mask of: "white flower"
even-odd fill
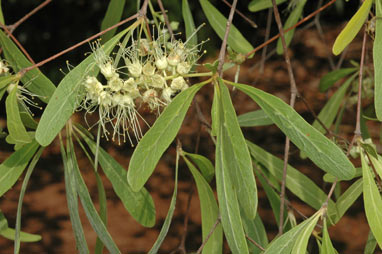
[[[8,68],[6,63],[5,62],[1,60],[0,63],[0,74],[4,74],[9,72],[9,68]]]
[[[177,65],[176,70],[178,74],[183,75],[188,74],[191,68],[190,64],[187,62],[182,62]]]
[[[176,66],[180,63],[181,59],[180,55],[176,54],[175,52],[171,52],[167,58],[168,64],[172,66]]]
[[[155,74],[151,79],[151,86],[155,88],[162,88],[166,86],[166,80],[163,78],[164,77],[158,74]]]
[[[111,62],[108,62],[104,64],[99,64],[99,66],[100,70],[104,77],[108,80],[115,78],[118,78],[118,73],[116,73],[116,69],[114,67]]]
[[[153,76],[155,72],[155,68],[150,62],[149,60],[143,67],[142,71],[144,75],[149,76]]]
[[[172,97],[175,93],[175,92],[171,87],[167,87],[163,89],[162,94],[163,99],[168,103],[170,103],[172,101]]]
[[[170,85],[173,90],[184,90],[189,87],[188,86],[186,82],[183,77],[179,76],[181,77],[174,78],[171,83],[171,85]]]
[[[117,77],[118,78],[113,78],[109,80],[107,84],[111,91],[116,92],[120,91],[123,87],[124,85],[124,81],[121,79]]]
[[[165,70],[167,68],[168,64],[167,60],[165,56],[162,57],[157,59],[155,62],[156,67],[160,70]]]
[[[128,66],[129,73],[134,77],[137,78],[141,76],[142,70],[142,66],[139,62],[135,62],[129,65]]]

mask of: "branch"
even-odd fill
[[[219,77],[222,77],[223,67],[226,50],[226,48],[229,32],[231,24],[233,19],[233,15],[234,15],[237,3],[237,0],[234,0],[230,11],[229,17],[226,24],[226,29],[223,41],[221,47],[219,55],[219,63],[217,71],[218,71]]]

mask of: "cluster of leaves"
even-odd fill
[[[215,156],[215,165],[204,156],[185,152],[178,146],[175,171],[175,185],[169,210],[159,235],[149,253],[157,253],[169,229],[176,204],[179,156],[184,159],[195,181],[200,201],[202,224],[203,253],[223,253],[223,234],[232,253],[305,253],[311,234],[316,238],[321,253],[336,253],[329,236],[328,227],[337,223],[356,200],[363,193],[366,214],[371,231],[366,249],[371,253],[377,245],[382,246],[382,200],[379,189],[382,176],[382,158],[369,140],[364,120],[361,124],[364,141],[358,136],[356,149],[351,153],[361,158],[362,168],[355,168],[336,141],[325,136],[325,132],[334,125],[337,133],[345,107],[342,102],[351,98],[353,81],[360,75],[359,66],[335,70],[321,79],[320,91],[328,91],[339,79],[347,78],[322,109],[314,123],[310,125],[290,106],[277,97],[251,86],[222,79],[217,73],[217,64],[207,65],[212,71],[199,76],[211,76],[207,80],[184,89],[169,102],[154,124],[139,142],[133,154],[127,171],[99,146],[99,135],[96,139],[80,124],[72,123],[70,118],[78,106],[79,90],[88,76],[96,77],[101,66],[93,68],[96,51],[68,73],[56,87],[45,75],[36,69],[22,73],[31,63],[5,33],[0,30],[0,40],[5,59],[15,74],[0,77],[0,95],[4,96],[11,83],[20,82],[31,92],[40,96],[42,102],[47,104],[39,123],[35,122],[31,114],[20,106],[16,89],[9,93],[6,100],[7,126],[7,142],[15,145],[15,152],[0,165],[0,197],[8,191],[26,169],[18,206],[16,229],[9,228],[4,215],[0,212],[0,235],[15,240],[15,253],[19,253],[20,241],[37,241],[41,237],[20,232],[22,202],[28,181],[42,152],[55,138],[59,137],[64,168],[66,192],[69,212],[78,251],[82,253],[89,253],[78,211],[78,197],[92,227],[97,234],[96,253],[102,253],[104,245],[110,253],[121,253],[107,229],[106,195],[98,169],[98,163],[111,183],[115,192],[133,218],[145,227],[152,227],[155,223],[155,206],[150,194],[144,187],[161,157],[174,140],[196,93],[205,85],[212,84],[214,88],[212,111],[211,138],[216,141]],[[284,179],[284,162],[244,137],[241,127],[270,125],[275,124],[301,151],[301,156],[309,158],[316,166],[325,172],[324,180],[328,182],[355,181],[343,194],[337,187],[335,201],[311,180],[291,165],[286,166],[287,175]],[[281,214],[290,219],[282,226],[284,233],[269,242],[266,230],[257,211],[258,201],[256,177],[266,194],[278,224],[281,211],[280,182],[285,182],[286,188],[317,212],[298,225],[292,214]],[[382,121],[381,86],[381,69],[382,21],[377,18],[374,31],[374,99],[375,117],[368,115],[369,120]],[[373,0],[366,0],[338,37],[333,47],[333,54],[339,54],[352,41],[365,22],[373,5]],[[96,210],[80,171],[77,161],[74,140],[78,143],[92,163],[97,181],[100,209]],[[253,47],[236,27],[232,25],[226,41],[237,59],[245,59],[244,55],[252,55]],[[211,26],[221,39],[225,38],[227,18],[207,0],[199,0],[200,4]],[[234,87],[249,96],[261,109],[237,117],[227,86]],[[115,35],[115,30],[104,35],[103,54],[109,55],[120,41],[132,36],[130,27]],[[191,45],[197,45],[196,30],[187,0],[182,0],[182,12],[186,29],[186,37]],[[104,28],[119,21],[125,1],[112,0],[103,23]],[[306,0],[292,1],[290,14],[284,25],[285,31],[296,24],[302,15]],[[249,10],[255,12],[272,7],[271,0],[254,0],[249,5]],[[374,9],[377,17],[382,16],[381,1],[376,1]],[[293,29],[285,34],[285,40],[288,46],[293,37]],[[153,10],[151,3],[145,0],[144,7],[148,4],[154,17],[160,15]],[[215,177],[217,201],[210,183]],[[280,40],[277,45],[277,51],[280,55],[284,49]],[[318,222],[322,225],[320,232],[312,234]],[[61,132],[64,127],[66,135],[63,139]],[[254,241],[260,246],[254,246],[248,239]],[[276,1],[279,5],[286,0]]]

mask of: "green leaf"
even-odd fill
[[[8,228],[8,222],[3,213],[0,210],[0,233],[4,230]]]
[[[236,87],[251,97],[268,115],[273,121],[290,139],[297,147],[301,150],[320,168],[326,172],[330,173],[335,176],[340,180],[352,179],[355,173],[355,169],[353,165],[348,159],[340,148],[330,140],[305,121],[294,109],[277,97],[256,88],[247,85],[231,83]]]
[[[313,220],[316,220],[317,214],[317,213],[311,217],[290,230],[286,232],[280,236],[274,239],[267,247],[264,253],[265,254],[271,254],[290,253],[292,250],[299,234],[303,232],[303,230],[311,224]],[[304,253],[306,252],[302,252],[300,253]]]
[[[40,235],[27,233],[25,232],[20,232],[20,241],[23,242],[36,242],[41,240],[42,239]],[[14,240],[15,232],[15,230],[11,228],[8,228],[0,232],[0,235],[10,240]]]
[[[75,179],[77,192],[80,198],[81,203],[87,217],[92,227],[107,249],[113,254],[120,253],[119,249],[113,240],[106,227],[98,214],[92,201],[88,190],[79,170],[78,165],[74,151],[73,145],[71,141],[68,150],[68,157],[71,157],[73,168],[73,174]]]
[[[346,46],[348,46],[358,33],[364,24],[366,19],[367,18],[373,2],[373,0],[365,0],[360,8],[352,17],[345,27],[338,36],[335,41],[332,50],[334,55],[338,55],[344,50]]]
[[[322,205],[327,199],[327,194],[320,189],[312,180],[296,169],[288,164],[287,171],[286,186],[290,191],[307,204],[316,209],[320,209]],[[270,173],[280,181],[281,181],[283,174],[283,170],[284,162],[280,159],[264,150],[258,146],[254,144],[247,140],[247,144],[251,154],[255,160],[262,164]],[[333,200],[329,200],[329,210],[335,210],[334,204]],[[333,207],[334,209],[330,209]]]
[[[221,102],[219,110],[220,114],[219,116],[221,128],[223,155],[224,155],[223,160],[230,173],[239,202],[247,216],[251,219],[254,219],[256,215],[257,205],[257,189],[250,154],[243,135],[241,131],[233,105],[230,97],[228,88],[224,84],[223,82],[220,82],[221,94]]]
[[[17,81],[19,78],[19,76],[17,75],[7,75],[9,76],[4,76],[0,77],[0,89],[2,89],[6,87],[11,83],[13,82],[17,83]]]
[[[337,223],[339,220],[354,203],[358,198],[361,194],[363,190],[362,178],[360,178],[349,187],[338,199],[336,203],[336,205],[338,213],[338,219],[333,222]]]
[[[133,191],[139,191],[143,186],[151,175],[154,170],[157,163],[162,155],[174,139],[179,130],[192,100],[196,93],[205,83],[199,83],[201,84],[194,85],[178,94],[174,99],[164,110],[154,124],[139,142],[131,158],[127,178],[129,183]]]
[[[245,231],[248,236],[257,243],[264,247],[268,244],[268,240],[266,231],[262,221],[258,213],[253,221],[247,218],[247,216],[242,216],[243,220],[242,220]],[[262,251],[256,246],[248,240],[247,241],[249,249],[249,253],[254,254],[260,254]]]
[[[63,162],[64,166],[65,184],[67,203],[71,223],[73,230],[76,243],[76,247],[80,253],[89,253],[89,251],[85,237],[79,213],[78,199],[76,185],[76,181],[73,170],[75,166],[73,161],[72,156],[67,156],[66,152],[63,146],[62,139],[60,145]]]
[[[376,115],[379,121],[382,121],[382,100],[378,98],[382,98],[382,18],[381,20],[382,14],[382,5],[381,1],[375,1],[376,14],[375,23],[376,21],[375,28],[375,39],[373,45],[373,52],[374,74],[375,83],[374,94],[374,99],[375,109]]]
[[[191,46],[191,47],[197,44],[198,41],[196,32],[194,35],[195,30],[195,26],[192,13],[191,12],[188,2],[188,0],[182,0],[182,13],[183,19],[185,23],[185,27],[186,37],[188,41],[189,46]]]
[[[354,79],[355,79],[356,75],[353,75],[353,76],[346,80],[342,86],[333,94],[329,100],[321,110],[318,116],[318,117],[324,125],[328,128],[332,125],[341,105],[343,99],[348,88],[351,84]],[[311,126],[315,127],[319,132],[323,133],[326,131],[316,119]]]
[[[28,163],[38,148],[38,144],[34,141],[17,150],[17,151],[12,154],[0,165],[0,197],[12,187],[20,176],[26,167]]]
[[[106,13],[101,25],[101,31],[102,31],[118,23],[121,19],[123,12],[125,4],[125,0],[110,0]],[[111,39],[115,34],[117,29],[118,28],[114,28],[101,36],[101,38],[104,43]]]
[[[373,231],[369,231],[368,237],[364,251],[364,254],[374,254],[375,252],[376,247],[377,243],[377,242],[372,232]]]
[[[382,247],[382,201],[380,193],[376,184],[374,180],[374,176],[372,175],[371,170],[366,160],[366,155],[361,151],[361,158],[363,174],[363,196],[366,216],[369,226],[375,237],[379,246]]]
[[[155,254],[157,253],[167,234],[171,223],[175,208],[176,204],[177,191],[178,185],[178,168],[179,156],[178,153],[176,157],[175,176],[175,182],[173,194],[171,200],[170,206],[164,222],[160,232],[157,239],[152,247],[148,253],[149,254]]]
[[[205,179],[187,158],[183,157],[187,165],[191,172],[196,183],[197,188],[200,202],[201,215],[202,219],[202,236],[203,242],[210,232],[216,222],[219,215],[219,211],[217,203],[213,191]],[[217,225],[213,233],[210,237],[203,249],[203,254],[222,253],[223,241],[223,233],[221,225]]]
[[[309,223],[302,229],[301,230],[297,236],[296,240],[292,249],[291,254],[297,254],[306,253],[306,252],[308,241],[316,224],[322,213],[320,209],[318,212],[309,219]]]
[[[227,19],[207,0],[199,0],[204,13],[208,20],[210,24],[219,37],[223,40],[225,34],[226,28]],[[236,27],[232,24],[229,32],[227,44],[235,51],[239,53],[245,54],[253,50],[252,46],[244,37]]]
[[[203,176],[208,183],[213,179],[215,172],[214,166],[213,165],[210,160],[203,156],[202,155],[184,152],[184,154],[192,160],[197,166],[201,172]]]
[[[114,190],[117,195],[121,200],[126,208],[135,220],[136,220],[141,224],[146,227],[150,227],[154,226],[155,222],[155,209],[153,200],[148,191],[144,187],[138,192],[134,192],[130,186],[127,181],[127,171],[113,158],[103,149],[99,146],[98,156],[99,162],[104,172],[107,177],[111,182]],[[83,138],[93,153],[94,154],[96,150],[96,144],[84,135]]]
[[[18,107],[20,115],[21,120],[24,126],[31,129],[35,130],[37,128],[38,124],[33,118],[30,113],[26,110],[24,106],[19,103],[18,102]]]
[[[40,96],[39,99],[44,102],[47,103],[52,95],[56,88],[54,84],[40,71],[36,68],[25,73],[21,80],[26,86],[27,83],[27,89],[35,94]],[[0,31],[0,39],[2,47],[4,51],[5,57],[12,67],[15,72],[16,72],[33,65],[29,61],[13,42],[9,37],[5,35],[3,31]]]
[[[324,92],[328,90],[330,88],[339,80],[351,74],[356,71],[357,71],[358,68],[351,67],[353,68],[344,68],[335,70],[330,72],[325,75],[320,79],[319,88],[320,92]],[[351,80],[352,80],[356,77],[354,76]]]
[[[307,0],[298,0],[296,6],[290,14],[287,20],[284,25],[284,30],[285,30],[291,27],[296,24],[302,15],[303,10]],[[292,41],[295,29],[292,29],[284,34],[285,41],[286,43],[286,47],[288,47]],[[277,42],[277,52],[280,56],[284,52],[282,42],[280,37]]]
[[[42,116],[36,131],[36,139],[42,146],[46,146],[50,144],[60,131],[73,113],[78,105],[78,103],[81,99],[78,93],[81,85],[85,77],[89,74],[91,65],[94,65],[94,53],[90,55],[76,67],[69,72],[63,79],[58,86],[53,95]],[[121,38],[128,30],[128,28],[115,36],[104,45],[104,50],[106,54],[109,54]],[[98,70],[93,72],[94,76]]]
[[[19,111],[17,99],[17,87],[14,87],[6,99],[6,103],[7,123],[7,127],[10,135],[16,143],[26,144],[32,142],[32,140],[26,130],[22,122]]]
[[[0,1],[0,22],[5,25],[5,23],[2,9],[1,0]]]
[[[273,123],[271,119],[268,116],[263,110],[257,110],[255,111],[249,112],[238,116],[238,121],[240,126],[243,127],[252,127],[261,126],[272,125]]]
[[[272,0],[253,0],[249,3],[248,7],[249,11],[253,12],[257,12],[262,10],[270,8],[274,5],[272,5]],[[276,4],[278,5],[285,2],[287,0],[276,0]]]
[[[212,136],[216,137],[219,123],[218,110],[219,104],[218,100],[218,96],[213,96],[213,100],[211,110],[211,117],[212,121],[211,126],[211,136]],[[218,86],[214,86],[214,94],[218,94],[217,93]]]
[[[243,254],[248,253],[248,249],[242,223],[237,193],[234,186],[233,177],[231,172],[233,169],[229,167],[227,160],[232,160],[232,146],[228,137],[227,130],[224,126],[224,119],[221,90],[221,86],[215,89],[216,92],[214,96],[218,97],[217,102],[217,124],[217,134],[215,168],[217,192],[221,217],[221,221],[227,241],[233,254]],[[238,170],[236,164],[234,170]]]
[[[324,218],[323,234],[322,241],[322,245],[320,254],[337,254],[337,252],[334,248],[331,241],[327,227],[327,225],[326,218]]]

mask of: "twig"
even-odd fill
[[[244,15],[243,13],[236,9],[235,8],[235,12],[240,16],[254,28],[257,28],[258,27],[257,24]],[[231,8],[232,8],[232,5],[228,2],[226,0],[222,0],[225,4]]]
[[[253,244],[262,251],[265,251],[265,249],[259,244],[251,238],[246,234],[245,237]]]
[[[290,105],[293,109],[295,102],[296,98],[298,94],[297,88],[292,68],[289,56],[287,52],[287,46],[285,40],[284,32],[280,16],[276,2],[276,0],[272,0],[273,8],[277,25],[278,25],[279,33],[281,36],[281,40],[283,48],[285,61],[287,65],[288,72],[290,81],[291,92]],[[279,226],[279,230],[278,234],[281,235],[283,231],[284,212],[285,198],[285,192],[286,182],[287,170],[289,154],[290,145],[290,141],[287,136],[285,141],[284,158],[283,175],[281,187],[280,202],[280,211]]]
[[[332,0],[320,8],[310,14],[301,20],[291,27],[283,31],[286,32],[287,32],[297,27],[306,22],[328,7],[333,4],[336,0]],[[245,57],[247,58],[255,53],[259,50],[261,49],[272,42],[277,39],[281,36],[280,33],[279,34],[273,37],[269,40],[260,45],[251,51],[247,53]]]
[[[218,71],[219,77],[222,77],[224,61],[226,51],[226,47],[229,33],[231,24],[233,19],[233,15],[234,15],[237,3],[237,0],[234,0],[229,14],[229,17],[226,23],[226,28],[224,38],[221,47],[219,55],[219,63],[217,71]]]
[[[168,31],[172,39],[174,38],[174,34],[171,27],[168,17],[164,8],[161,0],[158,0],[158,4],[163,16],[165,22],[168,29]]]
[[[137,13],[128,18],[94,35],[70,47],[46,59],[38,63],[24,69],[20,71],[22,75],[31,70],[39,67],[63,55],[86,43],[98,37],[111,30],[128,22],[132,20],[133,19],[138,18],[141,14],[142,13]]]
[[[53,0],[46,0],[38,6],[28,13],[23,17],[13,24],[8,26],[10,33],[13,33],[16,28],[37,12],[43,8]]]
[[[15,43],[20,49],[32,64],[36,64],[35,63],[31,57],[28,53],[20,43],[12,34],[5,25],[0,22],[0,26],[7,34]]]
[[[196,254],[200,254],[202,251],[204,247],[208,241],[210,237],[211,237],[219,223],[220,223],[221,218],[220,215],[219,215],[215,223],[211,229],[205,240],[202,243],[202,244],[197,251]]]
[[[265,34],[265,38],[264,40],[265,42],[269,40],[270,33],[271,27],[272,16],[273,12],[272,8],[268,8],[267,21]],[[261,59],[260,64],[260,73],[262,74],[264,71],[264,65],[266,60],[267,50],[268,45],[269,44],[265,45],[262,51]]]

